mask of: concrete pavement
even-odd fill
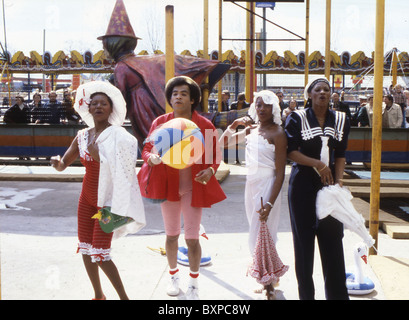
[[[92,290],[80,257],[76,252],[77,241],[76,232],[76,209],[81,183],[77,182],[34,181],[0,181],[0,190],[18,193],[37,189],[37,194],[17,205],[21,210],[0,209],[1,297],[5,300],[69,300],[73,299],[88,300],[92,297]],[[247,243],[247,223],[244,210],[243,199],[245,176],[245,168],[238,166],[229,166],[230,173],[221,184],[227,196],[226,200],[204,211],[202,221],[209,239],[201,239],[203,251],[211,255],[212,263],[201,268],[199,297],[204,300],[264,300],[264,295],[254,293],[254,289],[259,287],[254,279],[245,275],[250,261],[250,256]],[[146,210],[148,225],[138,234],[115,240],[112,246],[113,259],[119,270],[129,297],[136,300],[184,300],[188,278],[188,267],[180,265],[182,293],[176,297],[169,297],[166,293],[168,274],[166,257],[150,249],[164,247],[165,236],[159,206],[146,203]],[[409,299],[409,293],[406,288],[409,278],[409,240],[392,239],[380,230],[378,242],[378,256],[371,256],[370,265],[364,265],[365,274],[375,282],[375,291],[365,296],[350,296],[353,300],[368,300]],[[283,209],[281,214],[278,235],[277,250],[284,263],[291,267],[281,279],[276,296],[278,300],[298,300],[297,284],[294,272],[294,257],[287,202],[288,167],[282,194]],[[349,230],[345,230],[344,246],[347,269],[354,269],[353,248],[361,239]],[[325,299],[323,280],[318,247],[315,256],[314,278],[317,300]],[[105,276],[101,276],[105,294],[110,301],[118,298]],[[35,167],[26,174],[43,176],[48,172],[36,173]],[[68,174],[81,174],[81,168],[72,168]],[[12,196],[6,197],[0,194],[0,203],[10,200]]]

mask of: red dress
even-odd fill
[[[97,201],[98,199],[99,163],[92,158],[87,149],[88,141],[88,133],[89,129],[85,129],[78,132],[78,143],[80,155],[80,160],[86,169],[83,181],[81,194],[79,199],[78,210],[78,235],[79,239],[78,252],[84,254],[91,255],[93,262],[110,260],[110,250],[113,233],[105,233],[100,227],[98,219],[91,219],[98,211]]]

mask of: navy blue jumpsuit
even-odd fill
[[[316,201],[317,193],[323,186],[320,177],[313,168],[294,163],[292,169],[289,182],[288,195],[289,206],[295,254],[295,266],[299,292],[299,298],[303,300],[313,300],[315,291],[312,275],[313,271],[315,237],[317,237],[321,257],[325,288],[326,299],[349,299],[346,286],[345,265],[342,241],[343,235],[343,225],[337,220],[330,216],[321,220],[316,219]],[[288,153],[297,150],[309,157],[321,160],[322,136],[328,136],[329,164],[334,177],[334,159],[345,157],[350,125],[345,113],[329,110],[322,130],[311,107],[304,110],[298,110],[291,113],[286,122],[285,129],[288,140]]]

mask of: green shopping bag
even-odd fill
[[[98,218],[101,229],[106,233],[110,233],[119,228],[125,225],[134,221],[131,217],[121,216],[111,212],[111,207],[102,207],[92,218],[97,220]]]

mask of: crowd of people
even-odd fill
[[[404,89],[402,85],[398,84],[394,86],[391,85],[388,89],[384,89],[382,108],[382,128],[404,128],[409,127],[409,112],[407,107],[409,103],[409,90]],[[372,127],[373,121],[373,94],[365,95],[359,95],[359,104],[354,113],[352,112],[350,106],[344,98],[344,91],[339,92],[335,91],[331,97],[330,109],[338,111],[345,112],[350,121],[352,127]],[[238,110],[250,107],[250,105],[245,98],[245,93],[240,93],[237,100],[229,104],[231,93],[227,90],[223,90],[222,95],[222,111]],[[290,97],[288,101],[284,101],[284,95],[282,91],[274,91],[279,100],[279,104],[283,123],[291,112],[299,109],[296,99]],[[216,112],[219,101],[216,100],[211,111]]]
[[[404,90],[402,86],[399,84],[395,86],[390,86],[389,90],[384,90],[382,109],[382,128],[405,128],[409,127],[409,115],[407,106],[409,101],[409,90]],[[358,97],[360,102],[358,110],[351,116],[351,123],[353,126],[364,127],[373,127],[373,95],[362,95]]]
[[[183,214],[185,239],[188,248],[189,284],[185,295],[189,299],[199,299],[199,282],[201,251],[199,239],[202,210],[224,200],[226,196],[215,177],[221,160],[222,147],[246,141],[246,164],[248,171],[244,197],[245,210],[249,225],[249,250],[253,263],[252,271],[261,270],[256,262],[270,259],[268,274],[251,273],[266,292],[267,299],[274,299],[274,288],[289,268],[281,260],[275,246],[281,205],[281,196],[287,159],[293,160],[288,190],[288,200],[295,253],[295,267],[300,299],[314,299],[313,267],[314,257],[314,242],[317,237],[325,279],[326,299],[348,299],[342,242],[343,224],[330,216],[318,221],[316,214],[317,192],[325,186],[336,184],[342,185],[346,150],[350,125],[346,114],[329,109],[331,93],[330,83],[323,77],[309,83],[304,92],[309,107],[289,113],[282,123],[282,111],[291,106],[280,105],[280,98],[270,90],[264,90],[256,93],[248,115],[235,120],[219,138],[213,123],[194,110],[201,98],[200,88],[191,78],[180,76],[169,80],[165,88],[166,99],[172,108],[172,112],[159,116],[152,124],[149,137],[164,124],[178,118],[187,119],[195,123],[204,136],[204,151],[201,160],[183,169],[177,169],[163,163],[152,141],[147,138],[142,151],[143,165],[136,175],[137,140],[122,128],[126,113],[126,106],[120,91],[110,84],[97,82],[85,84],[80,88],[84,96],[76,102],[75,109],[89,127],[80,131],[63,157],[57,156],[51,158],[51,165],[61,172],[79,156],[86,169],[78,209],[78,250],[81,254],[95,294],[94,299],[106,299],[101,286],[98,269],[102,269],[111,281],[121,299],[128,299],[124,285],[110,255],[112,237],[137,232],[146,225],[143,197],[160,204],[166,235],[166,252],[169,268],[169,286],[166,293],[171,296],[180,295],[180,278],[177,262],[178,243],[181,232],[181,218]],[[131,223],[119,226],[110,233],[101,231],[103,221],[92,214],[104,207],[118,215],[132,217]],[[260,239],[267,229],[273,246],[266,251]],[[244,130],[237,130],[237,126],[245,126]]]
[[[25,124],[29,123],[40,124],[80,124],[81,120],[74,108],[75,95],[76,91],[71,91],[67,89],[63,93],[63,97],[61,101],[57,101],[57,93],[54,91],[49,92],[47,101],[43,103],[41,94],[34,93],[32,100],[29,104],[25,103],[24,99],[20,94],[15,97],[16,103],[6,111],[3,118],[3,122],[9,124]],[[409,103],[409,91],[399,84],[384,90],[382,109],[382,126],[385,128],[404,128],[409,127],[409,112],[407,107]],[[345,112],[353,127],[372,127],[373,121],[373,94],[359,96],[359,104],[355,112],[351,112],[351,108],[344,99],[344,91],[339,92],[335,91],[331,97],[330,109]],[[237,100],[230,103],[231,95],[228,90],[223,90],[222,95],[222,111],[240,110],[250,107],[250,103],[246,101],[245,92],[238,93]],[[279,100],[279,104],[281,112],[282,122],[284,123],[289,114],[299,108],[296,99],[290,97],[288,101],[284,101],[284,95],[282,91],[274,91]],[[218,103],[217,99],[213,105],[209,104],[209,112],[217,112]]]
[[[2,121],[7,124],[27,124],[31,123],[36,124],[76,124],[80,123],[81,119],[78,114],[74,109],[75,91],[65,90],[64,89],[62,101],[58,101],[56,92],[52,91],[48,93],[48,98],[46,102],[42,101],[42,96],[39,92],[34,93],[32,101],[29,104],[25,103],[24,97],[20,95],[15,96],[16,103],[9,108],[5,113]]]

